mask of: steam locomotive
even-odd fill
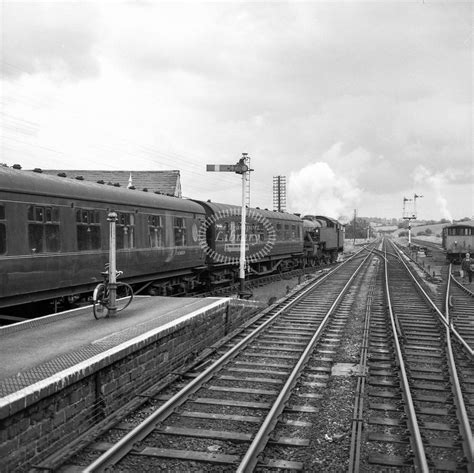
[[[211,288],[238,279],[237,262],[240,249],[240,210],[237,206],[176,198],[149,192],[122,188],[36,172],[0,167],[0,308],[39,301],[86,297],[101,278],[100,274],[108,260],[109,244],[109,212],[117,213],[116,230],[117,267],[124,272],[123,280],[153,294],[164,295],[186,294],[199,288]],[[308,216],[301,218],[297,215],[258,209],[246,209],[246,260],[248,273],[258,275],[334,261],[343,250],[344,227],[336,221],[322,216]]]

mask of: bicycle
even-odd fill
[[[100,273],[103,277],[103,282],[100,283],[95,287],[92,298],[93,310],[94,317],[97,319],[103,318],[109,316],[110,300],[110,296],[108,264],[106,264],[106,270]],[[116,282],[116,302],[115,306],[116,308],[115,312],[120,312],[129,306],[133,298],[133,289],[129,284],[122,282]],[[122,275],[124,271],[116,271],[116,278]]]

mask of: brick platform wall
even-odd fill
[[[33,397],[29,392],[27,405],[22,406],[21,400],[15,405],[10,406],[10,414],[0,413],[0,445],[0,472],[27,471],[109,415],[128,402],[136,394],[141,393],[151,378],[161,378],[179,367],[202,350],[210,346],[247,320],[254,311],[255,305],[233,300],[226,304],[206,310],[192,318],[156,334],[146,341],[131,347],[121,353],[81,370],[56,385],[55,393],[41,399],[39,392],[37,402],[30,402]]]

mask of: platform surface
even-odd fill
[[[38,319],[21,324],[16,324],[0,328],[0,398],[37,382],[131,339],[157,328],[177,321],[214,304],[221,299],[213,298],[189,298],[143,297],[134,299],[129,307],[114,317],[95,320],[90,306]]]

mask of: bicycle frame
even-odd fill
[[[96,319],[113,316],[117,313],[125,309],[131,302],[133,298],[133,289],[126,283],[122,282],[114,283],[115,289],[113,311],[111,305],[111,287],[112,283],[109,282],[109,271],[107,270],[100,273],[103,277],[103,281],[97,285],[94,290],[92,299],[93,305],[93,314]],[[121,271],[116,271],[116,278],[117,278],[124,273]]]

